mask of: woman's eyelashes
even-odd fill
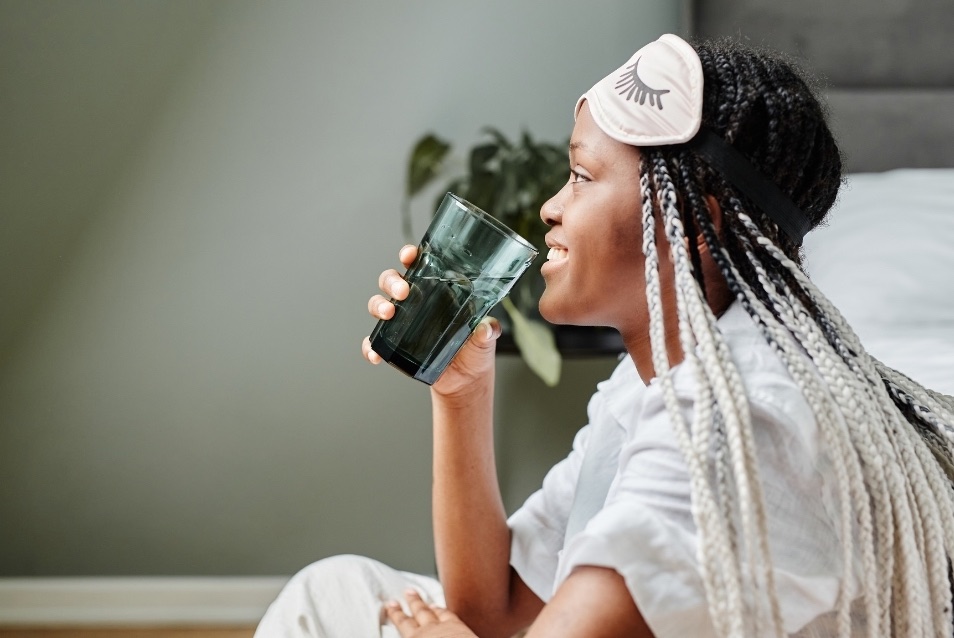
[[[586,182],[590,181],[590,178],[585,174],[580,171],[579,167],[575,167],[570,169],[570,182],[574,184]]]

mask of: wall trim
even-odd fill
[[[257,623],[288,578],[280,577],[91,577],[87,578],[0,578],[0,625],[142,625],[207,624],[249,625]]]

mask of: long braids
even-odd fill
[[[950,636],[954,621],[949,557],[954,556],[954,399],[925,388],[870,356],[839,312],[814,285],[801,268],[801,246],[784,234],[745,197],[685,147],[642,148],[643,238],[654,365],[692,478],[693,512],[699,531],[699,554],[713,621],[721,636],[783,635],[768,546],[765,508],[757,469],[751,418],[741,380],[707,303],[694,236],[700,234],[732,293],[789,370],[816,417],[821,441],[835,471],[843,571],[836,612],[838,636],[851,636],[853,613],[862,613],[868,636]],[[808,215],[813,228],[820,224],[833,204],[841,181],[841,159],[820,105],[803,79],[783,60],[727,42],[696,45],[704,74],[703,124],[731,143]],[[656,218],[663,223],[674,269],[680,342],[698,389],[692,422],[688,424],[672,386],[664,341],[655,228]],[[715,227],[704,196],[713,195],[722,211],[721,229]],[[857,555],[860,607],[856,612],[849,587]]]

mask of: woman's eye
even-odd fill
[[[579,183],[589,181],[589,178],[576,171],[572,169],[570,171],[570,183]]]

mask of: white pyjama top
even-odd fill
[[[569,456],[550,470],[542,485],[508,521],[512,534],[511,563],[531,590],[546,602],[576,566],[610,567],[622,575],[640,612],[657,638],[714,636],[697,555],[697,532],[690,510],[690,479],[656,378],[647,387],[639,377],[631,357],[625,357],[609,379],[600,383],[588,406],[589,423],[577,433]],[[748,393],[765,504],[770,548],[773,559],[775,581],[786,633],[807,636],[826,636],[831,616],[819,618],[834,608],[844,561],[839,541],[835,473],[820,442],[814,415],[787,370],[741,306],[735,302],[718,321]],[[579,532],[565,541],[567,523],[583,459],[595,425],[609,420],[614,439],[609,462],[616,467],[604,504]],[[695,382],[689,365],[678,365],[671,372],[687,423],[692,421]],[[853,597],[858,589],[853,581],[850,588]]]

